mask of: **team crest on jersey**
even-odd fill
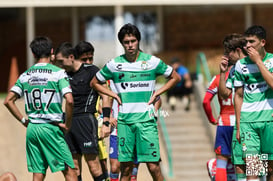
[[[272,68],[272,62],[271,64],[272,59],[267,59],[269,60],[265,60],[264,64],[265,66],[268,70]]]
[[[148,68],[148,63],[146,61],[142,61],[141,66],[142,69],[145,70]]]

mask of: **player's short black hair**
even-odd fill
[[[44,36],[39,36],[32,40],[32,41],[29,46],[30,47],[32,52],[37,60],[39,60],[41,58],[45,58],[50,57],[52,48],[52,42],[48,37]]]
[[[70,57],[68,56],[72,54],[75,58],[76,60],[78,57],[75,50],[70,42],[64,42],[62,43],[56,48],[55,52],[55,56],[60,53],[65,57]]]
[[[139,29],[134,25],[129,23],[127,24],[126,24],[122,27],[118,33],[118,38],[121,44],[122,44],[122,42],[126,34],[131,34],[136,37],[136,38],[139,42],[141,39],[141,35]]]
[[[75,46],[75,50],[78,56],[79,57],[83,55],[85,53],[91,52],[93,55],[94,51],[94,48],[92,44],[86,41],[81,41]]]
[[[266,30],[264,29],[265,28],[259,25],[254,25],[250,27],[245,31],[244,35],[248,37],[249,36],[257,36],[260,40],[262,39],[266,40]]]

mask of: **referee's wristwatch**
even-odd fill
[[[109,121],[104,121],[103,124],[108,127],[109,127],[110,123]]]

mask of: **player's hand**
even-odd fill
[[[238,128],[236,134],[236,139],[237,139],[239,143],[241,143],[240,136],[240,130]]]
[[[217,125],[218,123],[218,121],[214,119],[215,120],[210,120],[210,123],[213,125]]]
[[[109,123],[110,121],[111,126],[116,128],[117,126],[117,119],[112,117],[111,116]]]
[[[100,135],[100,139],[102,139],[108,137],[110,134],[110,130],[111,132],[110,127],[110,118],[106,117],[104,117],[103,120],[103,122]],[[106,124],[104,123],[108,122],[108,124]]]
[[[116,99],[119,105],[122,105],[122,103],[120,98],[116,93],[115,97],[112,97]]]
[[[257,63],[262,61],[262,60],[258,51],[252,47],[249,47],[244,49],[246,50],[248,54],[250,59],[251,59],[253,63]]]
[[[100,136],[99,138],[102,139],[108,137],[110,134],[110,124],[109,126],[103,125],[102,126]]]
[[[220,72],[223,73],[227,72],[228,70],[228,64],[229,60],[227,56],[223,55],[225,56],[222,56],[221,61],[219,66],[220,68]]]
[[[154,103],[159,99],[159,95],[157,95],[154,93],[150,99],[148,103],[148,105],[152,104],[156,104]]]
[[[29,119],[26,119],[25,123],[21,123],[26,127],[27,127],[30,121]]]
[[[64,134],[68,132],[69,128],[67,127],[65,123],[58,123],[58,125]]]

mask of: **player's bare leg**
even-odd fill
[[[121,162],[120,165],[121,170],[121,174],[120,181],[130,181],[131,177],[131,175],[133,167],[133,162]]]
[[[33,173],[33,181],[43,181],[44,180],[46,175],[42,173]]]
[[[148,162],[150,163],[146,163],[150,173],[154,181],[163,181],[164,179],[163,174],[162,174],[159,162]]]
[[[94,178],[103,176],[102,170],[99,159],[98,155],[92,154],[85,154],[84,157],[87,163],[89,170],[91,174]]]
[[[77,180],[77,175],[75,169],[70,168],[72,167],[66,166],[66,169],[62,171],[63,174],[65,178],[65,181],[77,181],[78,179]]]
[[[78,178],[78,181],[81,181],[82,177],[81,179],[82,164],[82,155],[80,154],[72,154],[73,160],[75,167],[76,174]]]

